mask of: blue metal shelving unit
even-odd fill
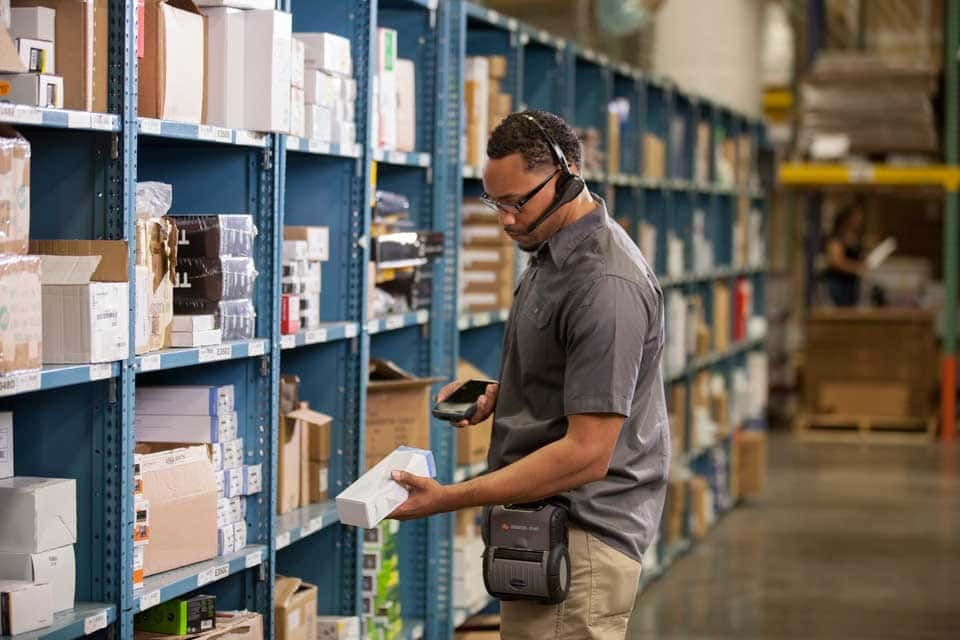
[[[664,275],[667,228],[688,240],[690,210],[704,207],[718,250],[717,268],[707,273],[686,272],[663,280],[663,286],[708,293],[713,282],[745,277],[753,281],[755,309],[763,309],[764,266],[733,267],[730,225],[740,197],[764,209],[764,193],[730,185],[693,184],[693,131],[700,120],[729,135],[750,132],[755,147],[765,144],[763,126],[702,99],[680,94],[669,84],[498,13],[460,0],[278,0],[278,7],[293,13],[294,31],[330,31],[351,39],[357,91],[357,144],[329,145],[287,136],[138,118],[135,2],[110,0],[110,114],[100,114],[0,105],[0,121],[15,125],[32,143],[32,238],[134,239],[136,182],[156,179],[173,184],[173,214],[224,212],[250,214],[257,226],[256,339],[207,348],[166,350],[101,365],[48,366],[37,372],[0,378],[0,409],[15,412],[16,474],[76,477],[78,482],[77,607],[57,615],[54,626],[15,640],[72,640],[92,633],[132,639],[134,612],[198,589],[217,595],[223,608],[247,608],[264,614],[267,637],[272,635],[275,574],[291,573],[319,586],[320,613],[354,615],[361,610],[361,531],[340,524],[331,500],[276,517],[277,393],[280,373],[295,373],[302,378],[301,397],[333,417],[330,497],[356,479],[363,469],[368,358],[385,357],[420,375],[452,379],[460,355],[495,376],[508,310],[460,315],[456,310],[461,198],[481,192],[480,168],[461,166],[464,55],[505,55],[509,65],[503,88],[514,97],[513,107],[550,109],[579,125],[606,129],[606,103],[614,97],[627,99],[631,117],[621,132],[621,172],[590,176],[591,188],[611,201],[611,211],[634,236],[642,219],[658,228],[656,272]],[[248,545],[244,551],[148,578],[143,589],[132,589],[134,402],[138,383],[233,383],[246,441],[245,462],[264,464],[264,491],[247,506]],[[369,319],[366,296],[373,180],[378,187],[407,195],[416,223],[443,234],[445,253],[437,262],[430,310]],[[465,612],[452,609],[453,519],[448,515],[401,526],[404,638],[448,639]],[[330,227],[330,260],[324,269],[322,327],[290,336],[279,335],[280,254],[283,224],[320,224]],[[371,93],[377,25],[399,30],[399,56],[416,61],[417,137],[415,153],[384,152],[371,146]],[[454,430],[433,420],[430,435],[441,481],[450,482],[483,472],[483,465],[456,468]],[[703,369],[726,371],[764,343],[755,339],[693,362],[669,379],[684,384]],[[667,180],[643,178],[643,133],[654,132],[667,143]],[[669,144],[671,120],[679,115],[687,126],[681,145]],[[698,450],[685,453],[691,465],[707,453]],[[134,283],[134,246],[130,241],[130,283]],[[671,153],[682,155],[672,173]],[[30,446],[53,441],[64,446]]]

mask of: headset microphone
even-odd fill
[[[555,188],[556,194],[554,199],[534,222],[526,228],[525,233],[529,235],[534,231],[550,216],[563,206],[577,198],[586,186],[584,180],[579,176],[571,172],[563,151],[546,130],[535,118],[529,115],[524,116],[538,128],[547,143],[560,169],[560,174],[557,178]]]

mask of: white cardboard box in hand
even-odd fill
[[[365,528],[372,528],[408,499],[409,493],[407,489],[391,479],[391,472],[396,471],[406,471],[414,475],[425,477],[436,477],[435,461],[431,451],[406,447],[399,447],[373,467],[336,497],[336,506],[340,519],[343,524]]]

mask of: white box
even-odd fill
[[[0,551],[35,553],[59,548],[76,543],[77,522],[76,479],[43,478],[18,476],[0,481],[0,512],[3,516],[0,520]]]
[[[242,494],[247,496],[256,494],[262,491],[262,468],[259,463],[254,465],[245,465],[242,470]]]
[[[365,528],[373,528],[409,497],[408,490],[391,479],[391,473],[397,470],[406,471],[415,475],[435,478],[436,472],[432,451],[405,447],[399,447],[378,463],[336,497],[337,511],[343,524]]]
[[[305,46],[302,41],[296,38],[291,38],[291,86],[298,88],[303,89],[305,80]]]
[[[137,412],[135,416],[136,441],[141,442],[206,444],[236,439],[237,431],[237,414],[233,412],[224,412],[215,416],[191,416],[144,414]]]
[[[189,332],[171,331],[170,346],[183,348],[188,347],[196,347],[214,345],[219,345],[222,341],[222,333],[221,329],[209,329],[211,330]]]
[[[235,549],[238,551],[247,546],[247,526],[245,522],[241,520],[233,524],[234,530]]]
[[[12,412],[0,412],[0,479],[5,479],[13,476],[14,472],[13,423],[12,424],[13,416]]]
[[[218,555],[224,555],[232,552],[236,549],[235,538],[235,527],[232,523],[218,528]]]
[[[236,8],[214,7],[204,9],[202,13],[206,16],[207,58],[206,89],[207,93],[206,121],[210,124],[231,128],[244,128],[246,124],[246,75],[245,64],[246,58],[245,21],[244,12]]]
[[[238,496],[228,499],[228,505],[229,521],[232,523],[240,522],[244,520],[246,513],[246,500],[242,497]]]
[[[25,37],[19,37],[15,40],[19,57],[29,73],[35,73],[52,75],[56,73],[55,68],[55,43],[51,40],[42,40]]]
[[[304,78],[304,94],[306,103],[332,108],[342,90],[342,85],[345,79],[317,69],[310,69],[305,71]]]
[[[356,125],[352,122],[334,122],[332,142],[336,144],[344,145],[351,144],[356,142]]]
[[[222,443],[223,455],[223,469],[234,469],[243,466],[243,448],[244,442],[242,438],[235,438],[237,439],[228,440]]]
[[[292,14],[278,11],[245,11],[246,81],[245,85],[246,101],[246,128],[261,131],[286,132],[290,130],[291,43]]]
[[[317,640],[360,640],[360,621],[358,617],[324,616],[318,616],[317,621],[316,636]]]
[[[217,492],[218,498],[225,498],[225,489],[226,487],[222,468],[219,473],[216,474]]]
[[[63,108],[63,79],[58,76],[34,73],[26,74],[3,74],[0,78],[0,87],[5,83],[9,84],[9,90],[6,95],[6,100],[13,103],[46,108]]]
[[[328,143],[333,142],[333,125],[332,110],[328,107],[310,104],[305,105],[305,126],[304,133],[306,138]]]
[[[10,10],[10,32],[13,37],[55,42],[55,10],[47,7],[17,7]]]
[[[174,315],[171,327],[171,331],[178,332],[185,332],[208,331],[216,328],[216,318],[213,314],[203,315]]]
[[[291,242],[306,242],[304,256],[298,260],[300,264],[297,268],[297,275],[302,277],[309,276],[320,277],[320,267],[319,263],[328,261],[330,255],[329,244],[329,227],[323,226],[306,226],[286,225],[284,229],[284,243]]]
[[[305,260],[307,255],[308,245],[306,241],[298,240],[283,240],[283,261],[294,261]]]
[[[52,588],[50,584],[36,585],[27,581],[0,581],[0,601],[4,603],[3,614],[0,618],[0,635],[8,636],[32,631],[50,626],[53,621],[53,597]]]
[[[154,386],[136,387],[136,414],[175,415],[216,415],[222,412],[232,412],[234,408],[234,389],[232,385],[211,386],[201,385],[170,385],[166,386]]]
[[[357,81],[353,78],[341,78],[340,87],[340,98],[345,101],[352,103],[355,103],[357,96]]]
[[[330,33],[295,33],[293,36],[305,43],[305,69],[319,69],[347,77],[352,76],[352,59],[349,39]]]
[[[301,137],[305,137],[305,102],[303,89],[295,87],[290,87],[290,133],[295,136]]]
[[[231,500],[224,497],[219,497],[217,503],[217,525],[219,529],[234,523],[231,518]],[[217,474],[222,482],[223,474]]]
[[[0,0],[0,19],[5,27],[9,30],[11,26],[11,13],[10,0]]]
[[[227,469],[222,472],[224,480],[224,497],[229,499],[238,497],[243,495],[243,490],[244,470],[241,468],[235,468],[233,469]]]
[[[126,358],[129,350],[129,288],[126,282],[91,281],[101,261],[100,255],[83,256],[42,255],[41,260],[42,307],[43,331],[43,362],[51,364],[109,362]]]
[[[0,552],[0,580],[19,580],[31,582],[35,584],[48,584],[52,587],[53,611],[57,612],[73,608],[75,599],[76,563],[73,544],[56,549],[37,553]]]
[[[390,29],[378,28],[377,39],[377,59],[375,71],[378,82],[378,97],[377,104],[379,138],[375,141],[379,147],[386,149],[392,149],[396,148],[397,102],[397,82],[396,73],[397,51],[397,31]]]
[[[397,88],[397,116],[396,129],[397,133],[396,146],[397,150],[409,152],[415,151],[416,145],[416,97],[415,66],[412,60],[398,59],[396,64]]]
[[[274,0],[198,0],[194,3],[199,7],[228,7],[236,9],[261,10],[273,9],[275,5]]]
[[[215,471],[221,471],[224,469],[223,462],[223,449],[224,443],[211,443],[211,460]]]

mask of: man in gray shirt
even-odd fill
[[[569,507],[571,578],[567,601],[550,606],[521,601],[502,602],[502,638],[525,638],[623,638],[639,584],[641,555],[654,538],[661,516],[668,473],[669,431],[660,368],[664,337],[662,293],[653,272],[627,234],[611,219],[602,200],[585,189],[542,218],[558,202],[557,187],[564,175],[563,159],[550,146],[559,145],[572,173],[579,173],[582,149],[574,131],[562,119],[539,110],[510,115],[493,131],[486,150],[490,159],[484,170],[484,200],[499,212],[502,228],[531,259],[518,285],[506,329],[499,385],[489,386],[469,424],[476,424],[495,412],[487,475],[446,487],[431,480],[399,472],[393,477],[411,489],[411,496],[391,517],[409,519],[478,505],[526,503],[552,497]],[[441,399],[458,387],[460,380],[442,389]]]

